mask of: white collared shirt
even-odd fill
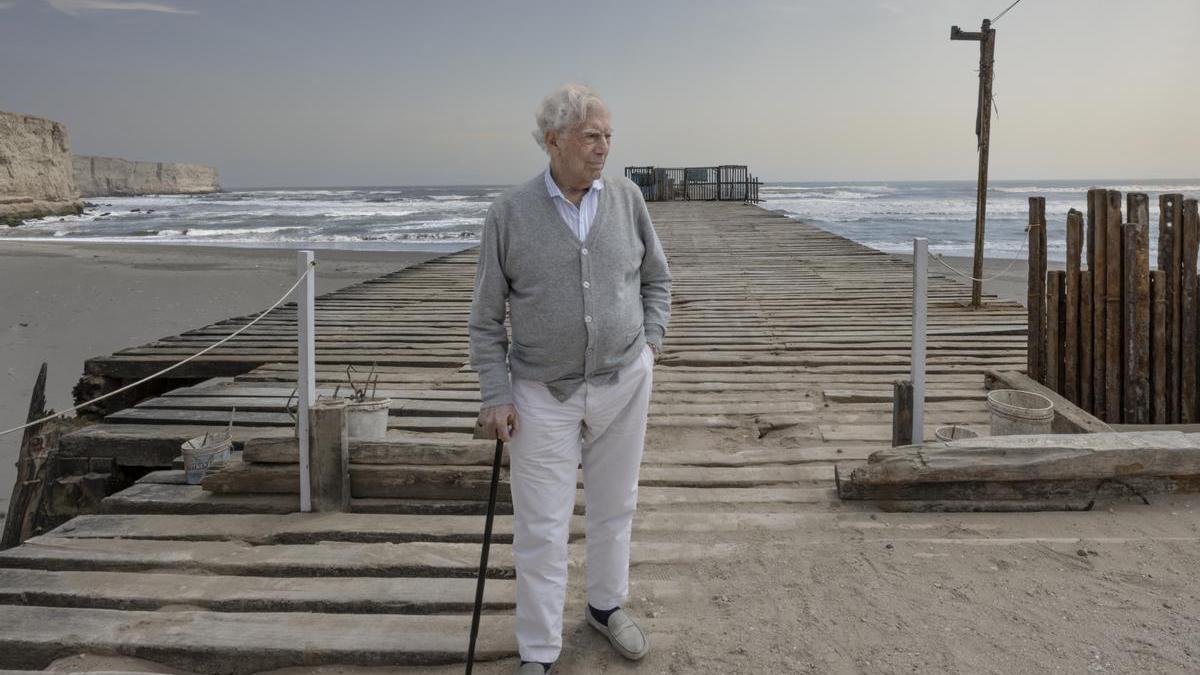
[[[585,241],[596,214],[598,205],[599,192],[604,186],[602,178],[594,180],[591,187],[584,195],[578,208],[566,198],[552,178],[549,166],[544,173],[545,184],[557,210],[564,221],[581,241]]]

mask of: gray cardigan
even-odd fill
[[[502,194],[492,203],[484,223],[469,323],[471,365],[479,374],[482,408],[513,402],[509,377],[544,382],[559,401],[568,398],[585,381],[610,382],[621,367],[635,360],[648,342],[660,349],[670,314],[670,272],[639,187],[624,177],[606,177],[593,224],[582,243],[558,214],[540,172],[535,178]],[[512,341],[505,332],[506,300],[511,318]]]

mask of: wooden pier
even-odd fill
[[[128,467],[170,467],[183,440],[233,421],[239,455],[205,488],[185,485],[179,469],[159,469],[104,502],[102,514],[83,516],[0,556],[0,668],[43,668],[54,658],[85,652],[138,657],[193,671],[245,673],[291,666],[453,664],[465,651],[492,444],[470,439],[478,400],[477,381],[467,364],[466,324],[476,253],[470,249],[324,295],[316,304],[318,387],[330,395],[349,365],[375,368],[392,403],[388,442],[352,446],[352,513],[300,515],[287,439],[294,421],[285,409],[295,381],[294,307],[281,308],[245,335],[191,365],[183,376],[205,380],[152,398],[63,438],[63,453],[111,459]],[[883,546],[882,524],[868,506],[839,504],[833,490],[834,466],[848,470],[891,442],[892,383],[909,370],[912,269],[908,262],[757,207],[729,202],[674,202],[649,206],[674,274],[672,320],[655,380],[632,555],[632,603],[647,619],[662,667],[671,662],[671,643],[691,630],[687,609],[709,596],[703,571],[746,554],[745,543],[778,532],[811,529],[814,547],[847,536]],[[929,283],[926,438],[938,424],[986,425],[984,372],[1025,367],[1025,310],[1015,303],[989,299],[981,310],[968,309],[969,289],[935,273]],[[232,332],[241,322],[230,320],[88,362],[88,374],[123,381],[148,374]],[[503,544],[495,546],[479,652],[484,660],[513,656],[511,555]],[[568,632],[581,622],[582,522],[573,525]],[[926,536],[921,529],[887,530],[888,542]],[[497,519],[497,541],[511,540],[511,519]],[[973,533],[938,532],[947,542]]]

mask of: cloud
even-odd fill
[[[176,14],[196,14],[196,11],[177,8],[163,3],[122,0],[45,0],[50,6],[66,14],[75,16],[85,12],[102,11],[143,11]]]
[[[0,10],[5,9],[11,8],[17,4],[17,0],[7,0],[5,1],[0,1]]]

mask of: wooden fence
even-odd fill
[[[1149,199],[1145,193],[1129,193],[1122,214],[1122,194],[1117,190],[1089,189],[1086,215],[1071,208],[1066,223],[1066,270],[1046,272],[1045,198],[1035,197],[1029,199],[1028,374],[1107,423],[1144,424],[1194,423],[1200,421],[1200,371],[1197,366],[1200,289],[1197,274],[1197,259],[1200,248],[1200,218],[1196,201],[1175,193],[1159,195],[1157,265],[1150,267]]]
[[[721,165],[704,167],[669,168],[646,166],[625,168],[625,175],[641,188],[646,201],[673,201],[682,200],[759,202],[759,179],[751,175],[746,165]]]

